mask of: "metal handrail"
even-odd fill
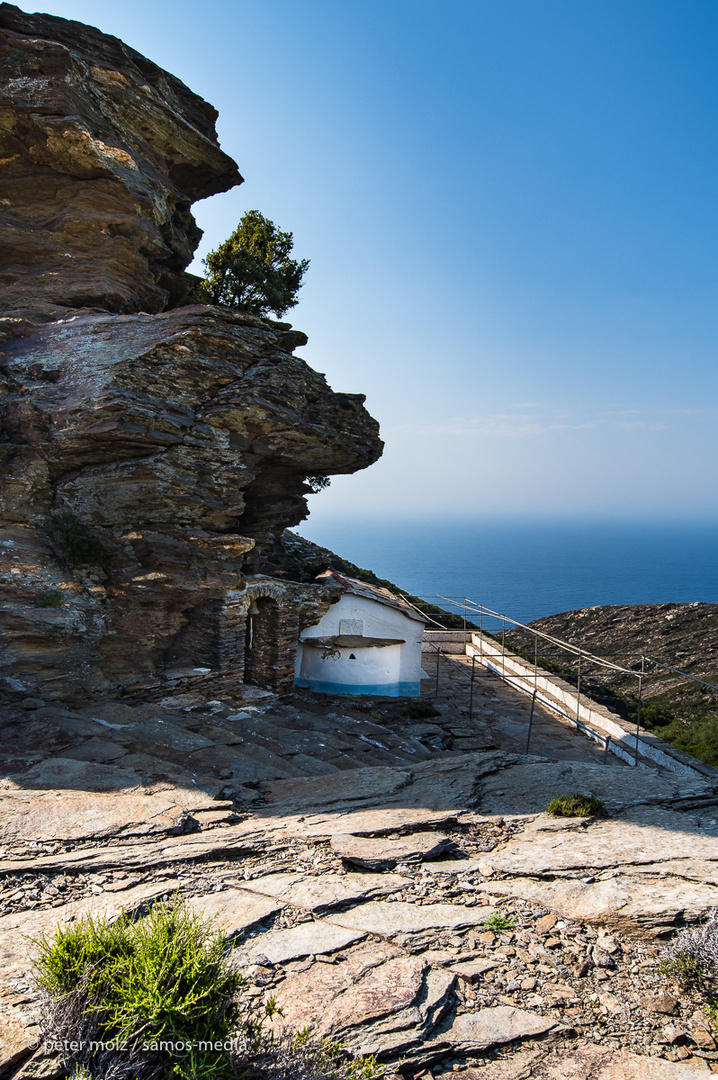
[[[506,648],[505,641],[506,624],[519,628],[534,636],[536,647],[534,651],[535,679],[538,671],[538,659],[537,640],[541,638],[578,659],[576,716],[572,719],[560,707],[553,710],[571,719],[579,728],[581,688],[581,677],[587,673],[582,667],[583,662],[594,664],[611,672],[625,675],[638,679],[637,707],[635,737],[634,765],[638,764],[644,678],[646,674],[646,663],[649,663],[718,692],[718,686],[642,654],[640,670],[631,669],[598,656],[580,647],[515,620],[484,605],[464,597],[454,597],[437,594],[433,596],[420,596],[422,600],[442,601],[463,612],[465,633],[467,615],[478,616],[480,622],[479,633],[483,635],[483,618],[500,620],[502,626],[501,645],[502,670],[494,673],[506,681],[511,682],[505,673]],[[423,617],[443,630],[448,630],[436,620],[415,608]],[[531,717],[533,714],[536,692],[534,687]],[[597,738],[602,737],[596,732]]]
[[[473,719],[473,706],[476,653],[472,657],[471,675],[465,667],[454,660],[447,654],[434,642],[429,641],[425,643],[435,650],[437,654],[437,661],[435,689],[435,697],[439,693],[439,662],[441,657],[469,679],[470,685],[469,719]],[[545,706],[573,723],[578,731],[582,731],[590,737],[603,744],[604,751],[603,758],[603,764],[607,764],[607,758],[611,742],[611,736],[602,734],[578,719],[578,707],[576,718],[572,717],[557,704],[543,700]],[[538,692],[536,685],[532,696],[527,735],[525,753],[529,752],[535,706]],[[510,685],[515,685],[519,681],[520,677],[492,671],[485,663],[487,676],[495,675],[502,679]],[[538,669],[536,669],[534,678],[538,679]]]

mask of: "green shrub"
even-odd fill
[[[44,608],[54,608],[58,609],[64,607],[65,599],[63,595],[59,590],[52,589],[45,592],[40,599],[39,603],[39,607]]]
[[[134,1080],[152,1080],[166,1075],[201,1080],[229,1074],[229,1054],[225,1049],[205,1048],[201,1044],[224,1044],[236,1029],[240,1015],[237,996],[243,980],[227,961],[225,939],[180,903],[172,902],[156,905],[147,917],[132,923],[124,917],[112,924],[90,918],[57,930],[53,938],[41,940],[36,980],[43,995],[48,1030],[57,1041],[84,1045],[66,1063],[87,1068],[94,1078],[131,1075]],[[123,1053],[116,1050],[116,1045],[128,1047]]]
[[[563,796],[559,796],[551,800],[546,808],[546,812],[558,817],[587,817],[597,815],[605,812],[605,804],[598,798],[578,793],[573,793]]]
[[[684,987],[688,988],[701,986],[703,982],[703,972],[701,966],[694,958],[687,956],[676,956],[661,961],[658,966],[659,973],[680,983]]]
[[[498,933],[510,930],[514,927],[515,916],[507,916],[495,911],[484,919],[484,924],[488,929]]]
[[[65,510],[54,513],[43,522],[43,530],[49,539],[59,557],[71,568],[87,565],[92,566],[102,566],[106,558],[101,544],[90,536],[87,528],[72,511]]]
[[[437,717],[441,715],[441,711],[432,704],[428,702],[417,701],[410,704],[408,711],[410,719],[425,719]]]
[[[58,928],[52,937],[41,938],[35,979],[40,993],[44,1039],[58,1048],[76,1080],[233,1080],[250,1075],[257,1080],[373,1080],[383,1072],[372,1058],[350,1059],[341,1043],[313,1039],[309,1031],[294,1034],[266,1023],[279,1013],[272,998],[261,1009],[242,1000],[243,977],[232,965],[224,936],[178,900],[157,904],[146,917],[133,922],[124,916],[114,923],[89,917],[75,924]]]

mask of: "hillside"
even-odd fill
[[[675,746],[713,765],[718,764],[718,692],[661,668],[659,663],[710,683],[718,684],[718,605],[706,603],[667,603],[652,605],[622,605],[591,608],[567,612],[537,620],[530,625],[537,630],[577,645],[630,669],[640,671],[642,658],[646,657],[643,690],[642,724]],[[627,675],[594,672],[586,675],[585,665],[582,674],[582,689],[628,718],[635,718],[637,706],[637,679]],[[576,663],[557,647],[546,643],[542,651],[544,666],[556,665],[563,671],[576,671]],[[506,639],[515,647],[529,648],[528,635],[513,631]]]
[[[332,551],[314,543],[289,530],[285,530],[275,544],[264,552],[265,562],[275,577],[290,576],[294,579],[309,582],[325,570],[332,569],[352,578],[386,588],[397,595],[401,595],[428,618],[430,626],[440,626],[448,629],[477,628],[476,624],[463,620],[462,616],[449,612],[414,595],[387,579],[380,578],[373,571],[360,567]]]

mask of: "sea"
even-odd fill
[[[295,531],[416,596],[456,598],[462,606],[464,596],[521,623],[556,613],[592,606],[673,602],[718,602],[718,520],[699,522],[595,520],[470,519],[388,518],[309,518]]]

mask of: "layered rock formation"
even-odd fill
[[[219,148],[214,130],[217,112],[178,80],[119,41],[88,26],[45,15],[29,15],[10,4],[0,4],[0,228],[2,232],[2,329],[11,336],[75,307],[119,312],[156,312],[188,300],[190,282],[184,272],[201,235],[189,211],[193,201],[231,188],[241,180],[236,164]]]
[[[334,394],[323,378],[291,351],[308,339],[288,325],[201,305],[176,307],[188,294],[186,267],[200,234],[189,211],[191,202],[241,181],[236,165],[217,147],[214,110],[175,79],[120,42],[93,29],[47,16],[29,16],[6,4],[0,6],[0,56],[5,92],[1,126],[5,175],[0,223],[5,343],[0,350],[0,489],[2,497],[0,576],[3,591],[5,688],[19,694],[64,697],[125,686],[169,665],[228,665],[243,633],[240,610],[228,598],[244,588],[243,572],[262,572],[261,548],[270,536],[306,517],[307,476],[352,472],[371,463],[382,453],[377,424],[364,409],[361,395]],[[312,616],[311,604],[296,597],[291,629]]]

